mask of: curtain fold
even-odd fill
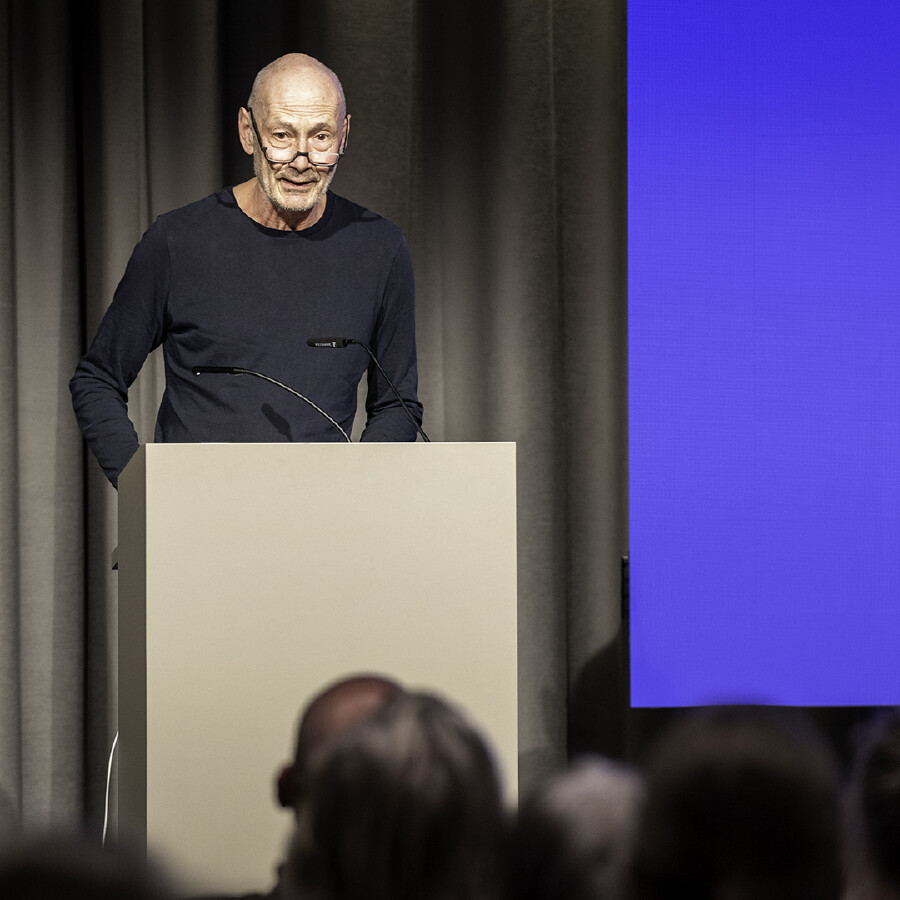
[[[3,244],[7,249],[2,329],[9,353],[2,412],[12,445],[4,446],[3,493],[9,518],[4,517],[3,627],[4,659],[3,708],[4,758],[0,763],[0,794],[10,824],[72,824],[81,819],[84,763],[82,751],[84,643],[81,441],[64,398],[66,381],[79,354],[80,280],[76,143],[69,139],[75,124],[67,18],[54,3],[34,2],[9,9],[5,103],[9,111]]]
[[[0,214],[0,448],[0,823],[101,820],[108,748],[115,731],[116,585],[109,558],[116,541],[115,494],[82,446],[69,403],[67,380],[99,324],[134,245],[156,215],[251,176],[251,165],[237,143],[236,120],[256,71],[284,51],[309,51],[339,73],[353,118],[349,149],[335,178],[334,190],[398,222],[408,237],[416,270],[420,385],[427,430],[434,441],[516,440],[518,454],[521,786],[563,762],[569,747],[606,749],[619,739],[598,723],[624,721],[622,660],[616,658],[619,623],[619,560],[627,551],[626,442],[624,0],[520,0],[446,3],[399,0],[243,3],[236,0],[82,0],[78,3],[11,0],[2,10],[0,179],[7,200]],[[163,382],[161,357],[154,353],[132,389],[130,409],[142,440],[150,440]]]
[[[13,180],[12,157],[13,122],[10,47],[11,15],[8,5],[0,5],[0,35],[4,36],[0,52],[0,120],[2,126],[0,141],[0,175],[7,200],[0,207],[0,451],[2,462],[0,469],[0,716],[0,832],[18,825],[21,805],[21,776],[19,647],[18,484],[18,438],[16,352],[15,255],[12,243],[14,210],[8,194]]]

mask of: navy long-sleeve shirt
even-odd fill
[[[417,430],[361,346],[324,350],[306,346],[308,337],[347,337],[367,342],[419,421],[423,410],[417,399],[413,272],[407,245],[399,227],[331,192],[322,218],[309,229],[296,232],[271,229],[256,223],[240,209],[229,187],[197,202],[159,217],[138,243],[90,349],[69,382],[76,416],[89,445],[112,484],[139,445],[127,408],[127,392],[150,351],[163,343],[166,385],[156,424],[156,442],[308,442],[344,440],[337,429],[306,403],[266,381],[250,376],[192,375],[195,365],[234,366],[256,370],[297,390],[327,412],[349,433],[356,410],[357,385],[368,370],[367,421],[363,441],[412,441]]]

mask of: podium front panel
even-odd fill
[[[298,714],[307,700],[328,682],[352,673],[383,672],[413,687],[434,690],[459,705],[486,733],[499,760],[510,797],[515,795],[517,776],[516,568],[515,445],[511,444],[154,444],[143,446],[122,475],[119,484],[120,675],[119,828],[126,838],[144,842],[190,893],[265,891],[271,886],[293,821],[275,805],[274,780],[278,767],[291,758]]]

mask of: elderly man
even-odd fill
[[[348,141],[350,122],[341,85],[334,73],[307,55],[291,54],[275,60],[257,75],[247,106],[239,111],[238,128],[243,150],[253,157],[255,178],[159,217],[139,242],[91,347],[69,383],[78,422],[93,452],[113,486],[139,444],[127,410],[127,392],[151,349],[164,345],[166,387],[156,423],[157,442],[221,442],[342,441],[352,428],[358,383],[368,371],[366,441],[414,441],[423,408],[418,404],[412,266],[404,236],[393,224],[328,190]],[[193,374],[196,366],[248,369],[300,392],[307,403],[261,378]],[[371,348],[383,371],[373,364],[364,346],[353,344],[339,351],[307,347],[307,339],[323,336],[350,338]],[[390,389],[386,379],[393,381],[407,405],[406,411]]]

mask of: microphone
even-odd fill
[[[203,374],[225,374],[236,375],[243,374],[243,370],[234,367],[222,366],[193,366],[191,371],[196,376]]]
[[[411,412],[407,404],[371,349],[366,343],[352,338],[336,337],[307,339],[307,345],[311,347],[324,348],[334,348],[341,349],[353,344],[360,346],[364,349],[388,384],[391,390],[401,404],[406,414],[425,442],[430,442],[430,440]]]
[[[204,374],[251,375],[271,383],[281,388],[302,400],[324,417],[340,432],[346,442],[351,443],[351,439],[341,425],[311,400],[292,388],[266,375],[256,371],[240,367],[224,366],[200,366],[192,366],[191,372],[196,376]]]
[[[344,348],[350,343],[355,343],[347,338],[311,338],[307,340],[307,345],[311,347],[326,348]]]

